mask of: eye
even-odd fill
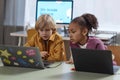
[[[43,29],[40,29],[40,31],[43,31]]]
[[[69,30],[68,28],[68,33],[75,33],[77,31],[73,30]]]
[[[68,30],[68,33],[70,33],[70,30]]]
[[[72,31],[70,32],[75,33],[77,31]]]

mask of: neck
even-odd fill
[[[80,44],[81,45],[85,45],[87,43],[88,37],[86,36],[79,42]]]

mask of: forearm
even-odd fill
[[[48,58],[49,61],[62,61],[63,59],[63,52],[58,52],[60,53],[54,53],[50,54],[50,56]]]
[[[56,43],[56,45],[52,46],[51,47],[49,53],[50,54],[48,58],[48,60],[59,61],[63,60],[64,58],[63,54],[64,55],[65,54],[64,51],[65,53],[64,42],[62,40]]]

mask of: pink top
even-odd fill
[[[91,36],[90,38],[89,36],[89,40],[88,38],[86,49],[91,49],[104,50],[106,49],[106,47],[103,42],[99,39],[95,37]],[[70,41],[70,46],[73,48],[79,48],[80,47],[79,44],[80,43],[72,44]]]

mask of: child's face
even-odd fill
[[[46,27],[43,29],[41,29],[38,31],[40,35],[43,40],[48,40],[52,34],[52,29],[50,29]]]
[[[80,26],[78,24],[72,23],[69,25],[68,31],[69,31],[70,40],[73,44],[77,43],[81,43],[83,39],[84,36],[83,35],[81,29],[80,31]]]

